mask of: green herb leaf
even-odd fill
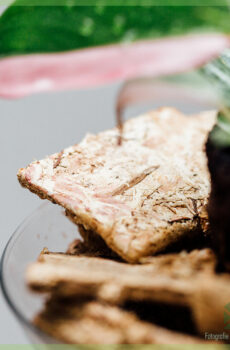
[[[220,112],[218,113],[217,124],[213,129],[210,134],[210,138],[216,147],[221,147],[221,148],[230,146],[230,50],[228,49],[217,59],[213,61],[206,65],[203,69],[204,74],[208,77],[216,90],[216,92],[219,96],[220,104]]]
[[[22,4],[22,0],[18,0],[14,2],[14,6],[10,6],[0,18],[0,56],[23,54],[49,52],[56,52],[129,41],[180,34],[192,31],[200,32],[217,31],[230,32],[230,24],[228,11],[222,6],[218,7],[198,6],[189,7],[185,6],[103,6],[99,5],[95,6],[72,6],[77,1],[63,0],[64,6],[16,6]],[[144,1],[139,0],[140,4]]]
[[[219,111],[217,119],[217,123],[216,125],[211,132],[209,137],[213,144],[215,144],[216,147],[222,148],[226,147],[230,147],[230,121],[229,117],[227,117],[225,113]]]

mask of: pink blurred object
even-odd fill
[[[204,34],[200,35],[190,35],[179,37],[136,42],[131,44],[119,44],[113,45],[52,54],[38,54],[17,56],[8,58],[4,58],[0,60],[0,96],[7,98],[19,98],[34,93],[59,90],[88,88],[115,81],[147,76],[152,77],[167,75],[183,72],[199,66],[213,58],[230,45],[230,41],[229,37],[222,34]]]

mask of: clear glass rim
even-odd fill
[[[8,290],[5,282],[4,267],[5,262],[8,253],[10,253],[11,246],[15,241],[22,233],[21,231],[24,226],[30,221],[37,212],[47,206],[48,203],[43,203],[29,214],[17,227],[9,239],[3,251],[0,261],[0,284],[4,298],[4,299],[11,310],[20,323],[21,321],[24,326],[29,329],[29,331],[36,334],[36,336],[40,337],[43,339],[47,340],[47,343],[59,343],[56,339],[49,336],[44,332],[42,331],[23,315],[23,314],[18,308],[15,302],[10,298]]]

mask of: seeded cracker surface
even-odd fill
[[[180,238],[200,228],[205,230],[207,226],[207,215],[205,209],[210,187],[205,155],[203,149],[208,134],[215,122],[216,113],[211,111],[188,117],[173,108],[162,108],[130,120],[124,124],[122,146],[117,145],[119,133],[116,128],[95,135],[89,134],[80,143],[42,160],[31,163],[27,168],[19,170],[18,177],[21,184],[39,195],[63,206],[70,214],[75,222],[82,225],[89,230],[93,230],[103,238],[108,246],[124,259],[130,262],[138,262],[142,258],[159,252]]]

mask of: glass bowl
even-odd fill
[[[31,292],[26,286],[24,277],[26,268],[28,264],[36,260],[43,248],[46,247],[51,251],[64,252],[69,244],[75,239],[80,237],[77,227],[69,221],[66,217],[63,209],[56,205],[47,202],[42,205],[18,227],[5,248],[1,261],[1,281],[3,293],[9,306],[19,321],[30,340],[34,344],[56,344],[59,342],[48,336],[33,325],[32,321],[33,317],[41,308],[44,301],[44,296]],[[165,106],[173,106],[187,113],[195,113],[203,110],[217,108],[217,103],[216,96],[209,92],[208,87],[193,80],[184,78],[156,80],[152,82],[151,93],[153,95],[154,107]],[[130,91],[126,89],[124,92],[127,98]],[[149,91],[149,82],[147,82],[147,91]],[[123,98],[122,93],[119,98]]]
[[[25,271],[28,264],[36,260],[43,248],[47,247],[50,251],[65,252],[69,244],[75,239],[80,237],[77,226],[73,224],[66,218],[64,210],[58,206],[48,202],[44,203],[17,228],[8,243],[3,253],[1,261],[1,283],[4,296],[9,306],[18,319],[32,344],[46,344],[59,343],[55,340],[48,336],[33,325],[32,321],[33,317],[42,306],[45,296],[38,293],[34,293],[29,290],[25,283]]]

